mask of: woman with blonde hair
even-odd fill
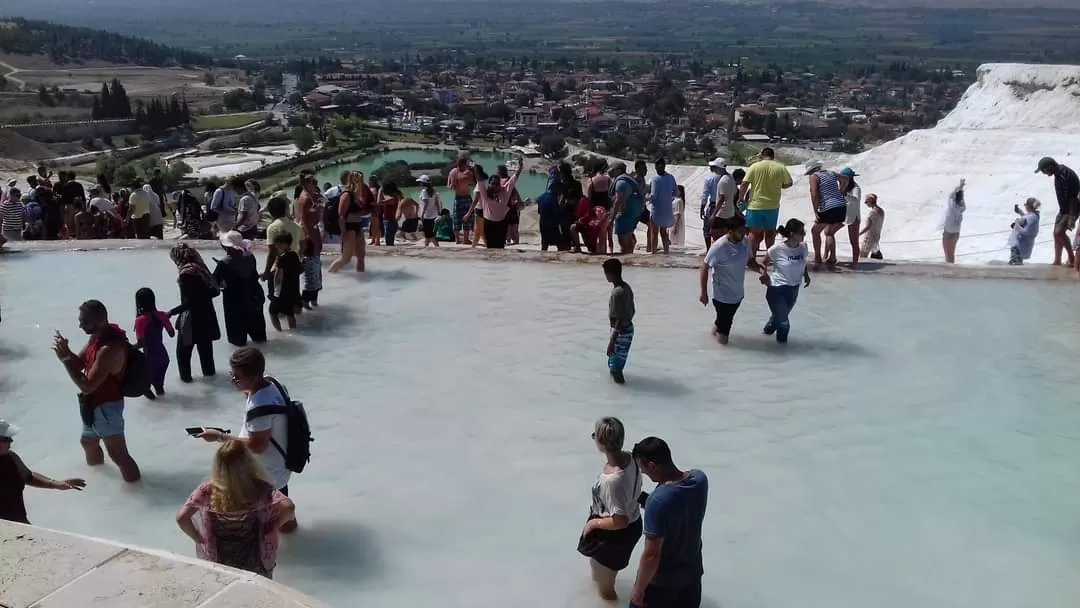
[[[215,453],[210,479],[196,489],[177,514],[176,521],[181,530],[195,542],[197,557],[271,578],[275,568],[280,526],[292,520],[294,509],[292,501],[274,487],[258,460],[241,441],[228,440]]]
[[[1011,232],[1008,244],[1010,251],[1009,265],[1022,265],[1024,260],[1031,258],[1036,237],[1039,231],[1041,202],[1034,198],[1028,198],[1022,210],[1019,205],[1014,205],[1014,211],[1018,216],[1011,225]]]
[[[639,503],[642,485],[641,473],[630,453],[623,450],[625,431],[620,419],[605,416],[596,422],[592,436],[595,446],[605,457],[605,463],[592,489],[592,502],[588,519],[579,540],[578,552],[590,558],[592,577],[602,600],[616,601],[615,579],[618,572],[628,566],[631,554],[642,534],[641,509]]]
[[[363,272],[365,268],[366,244],[363,233],[364,225],[364,218],[371,218],[371,211],[364,195],[364,176],[362,172],[350,172],[346,180],[344,192],[340,196],[338,204],[338,213],[341,220],[342,236],[340,257],[329,266],[329,273],[337,272],[351,261],[354,255],[357,257],[356,268],[357,272]]]

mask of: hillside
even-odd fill
[[[46,54],[56,63],[63,63],[96,60],[114,63],[159,67],[176,65],[185,66],[209,66],[213,64],[212,58],[205,54],[159,44],[146,39],[83,27],[77,27],[20,18],[0,19],[0,53],[27,55]]]

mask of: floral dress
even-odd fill
[[[252,572],[272,579],[279,539],[279,533],[275,523],[278,504],[287,498],[282,493],[268,486],[265,493],[250,510],[222,513],[216,512],[211,509],[211,487],[206,481],[196,489],[184,505],[197,509],[196,524],[202,538],[196,548],[196,555],[201,559]]]

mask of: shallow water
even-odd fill
[[[760,287],[752,280],[727,350],[710,342],[711,313],[696,302],[696,271],[627,269],[637,296],[636,338],[623,388],[608,383],[605,365],[607,287],[597,266],[375,258],[367,276],[326,277],[322,311],[301,317],[297,333],[275,337],[267,347],[270,368],[309,409],[317,438],[311,467],[290,484],[303,528],[283,543],[275,579],[339,606],[600,607],[590,592],[586,565],[573,549],[589,503],[589,488],[602,463],[589,440],[593,419],[614,413],[625,421],[631,442],[653,433],[670,441],[678,465],[704,469],[713,489],[704,534],[706,608],[839,607],[1073,606],[1080,591],[1078,424],[1073,388],[1076,355],[1075,286],[1056,283],[822,276],[798,300],[791,342],[783,349],[759,333],[766,311]],[[153,286],[163,308],[175,303],[174,272],[164,251],[12,254],[0,258],[0,416],[23,427],[14,447],[31,466],[50,476],[86,476],[83,494],[27,490],[31,521],[40,525],[192,554],[194,550],[172,521],[177,508],[207,473],[213,447],[186,437],[183,427],[204,424],[239,428],[243,403],[224,375],[183,386],[171,369],[166,400],[129,400],[127,419],[131,451],[144,470],[144,483],[127,489],[112,465],[90,471],[82,462],[74,390],[49,348],[54,328],[81,344],[75,308],[85,297],[101,298],[124,327],[132,325],[134,290]],[[627,594],[637,557],[618,585]],[[219,370],[230,349],[218,344]]]

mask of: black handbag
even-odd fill
[[[577,550],[581,554],[587,557],[593,557],[608,540],[613,534],[617,534],[619,531],[599,530],[595,530],[587,536],[581,535],[579,538]],[[634,487],[636,487],[640,476],[640,470],[635,462],[634,464],[635,472]],[[601,516],[590,513],[586,521],[601,518]]]

